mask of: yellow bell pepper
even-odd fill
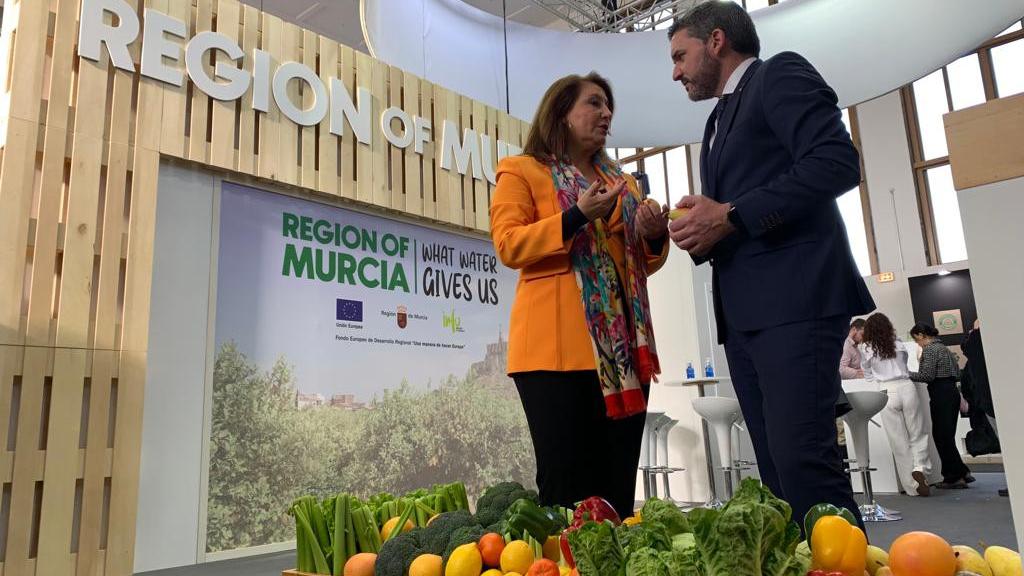
[[[812,567],[817,570],[842,572],[845,576],[862,576],[866,566],[867,545],[866,536],[860,528],[852,525],[845,519],[839,516],[824,516],[815,523],[811,535]]]

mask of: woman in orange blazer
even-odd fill
[[[604,496],[624,518],[633,512],[636,473],[650,381],[659,371],[645,280],[664,263],[668,251],[666,209],[644,201],[635,184],[604,151],[615,103],[608,82],[595,73],[564,77],[549,87],[538,108],[522,155],[501,160],[491,207],[492,240],[500,260],[520,272],[510,323],[508,371],[517,386],[530,428],[537,461],[537,480],[542,503],[569,506],[589,496]]]

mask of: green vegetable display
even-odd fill
[[[517,500],[526,499],[539,504],[539,498],[536,491],[526,489],[517,482],[501,482],[487,489],[478,499],[476,505],[476,516],[478,523],[484,526],[490,526],[497,523],[503,519],[508,508]]]
[[[697,548],[701,556],[703,576],[804,576],[809,568],[803,559],[795,556],[795,549],[801,538],[798,526],[791,521],[791,508],[787,503],[775,497],[757,480],[746,478],[734,497],[720,510],[696,509],[687,516],[692,525]]]
[[[614,527],[610,521],[599,523],[590,521],[585,523],[577,529],[568,533],[568,539],[579,576],[620,576],[624,566],[624,553],[616,535]]]
[[[435,514],[442,513],[434,522],[438,527],[425,534],[422,544],[416,536],[416,549],[429,548],[430,553],[441,555],[447,547],[451,533],[461,526],[474,524],[464,486],[460,482],[415,491],[399,497],[384,493],[375,496],[364,502],[348,494],[341,494],[327,498],[320,502],[313,496],[300,497],[292,505],[288,512],[295,518],[297,567],[298,571],[319,574],[341,576],[346,561],[358,553],[367,552],[381,554],[386,540],[391,541],[399,538],[407,520],[417,527],[423,527]],[[392,517],[398,520],[390,534],[381,535],[381,526]],[[391,546],[388,550],[401,550],[410,542],[406,538],[400,547]],[[443,520],[452,511],[459,511],[457,517]]]
[[[800,529],[791,519],[791,508],[754,479],[745,479],[733,499],[720,510],[697,509],[685,514],[670,503],[654,499],[648,501],[641,512],[642,522],[613,529],[610,523],[587,522],[574,532],[567,533],[579,576],[804,576],[810,565],[806,556],[796,556],[795,550],[800,539]]]

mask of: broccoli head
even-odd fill
[[[453,551],[459,546],[470,543],[477,543],[486,532],[484,528],[478,525],[471,525],[459,528],[454,531],[444,552],[443,557],[443,563],[446,564]]]
[[[467,510],[460,510],[440,514],[425,528],[421,540],[423,547],[431,554],[442,555],[447,548],[449,541],[456,530],[464,527],[477,525],[473,517]]]
[[[502,482],[488,488],[478,499],[476,505],[477,522],[483,526],[488,526],[500,521],[511,504],[520,499],[527,499],[539,504],[539,498],[536,491],[527,489],[517,482]]]
[[[422,539],[425,531],[423,528],[417,528],[408,532],[400,534],[384,543],[377,556],[374,566],[374,576],[405,576],[413,560],[420,555],[430,553],[423,545]]]

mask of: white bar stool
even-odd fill
[[[901,520],[902,516],[875,503],[870,473],[875,470],[870,466],[870,447],[868,429],[869,421],[884,408],[888,400],[887,393],[880,391],[857,391],[845,393],[852,409],[842,417],[850,429],[852,438],[848,438],[848,442],[852,440],[853,458],[857,463],[857,467],[849,469],[851,473],[860,472],[863,484],[866,502],[859,507],[864,522],[884,522]]]
[[[731,498],[733,494],[733,480],[732,473],[733,465],[731,429],[740,417],[741,412],[738,399],[723,397],[699,397],[692,400],[693,409],[714,429],[717,443],[719,456],[725,482],[725,498]],[[724,505],[712,487],[711,497],[706,507],[718,508]]]
[[[668,440],[671,430],[679,421],[674,419],[670,419],[658,428],[658,449],[657,454],[664,454],[663,458],[657,459],[658,465],[654,473],[662,475],[663,499],[679,506],[682,502],[674,500],[670,490],[669,475],[686,469],[679,467],[671,467],[669,459]]]
[[[660,427],[670,419],[664,412],[647,412],[641,448],[641,469],[644,494],[646,499],[657,496],[656,479],[655,474],[658,466],[657,443],[657,434]]]

